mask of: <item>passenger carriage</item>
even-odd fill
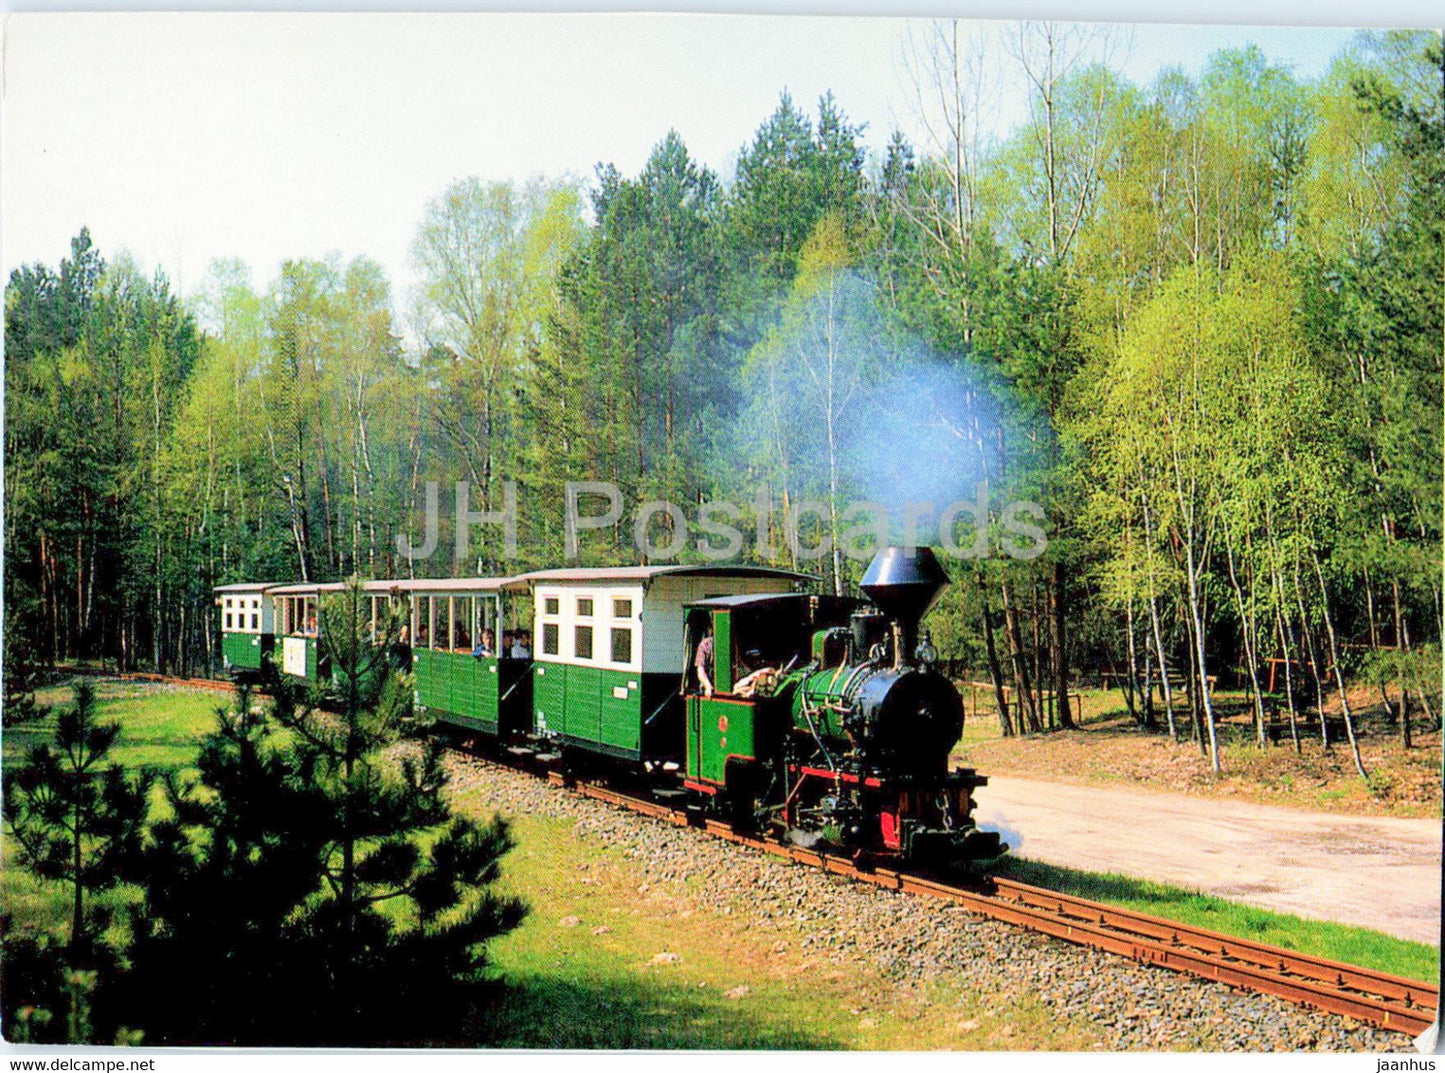
[[[537,736],[564,748],[631,761],[682,761],[684,753],[682,678],[686,664],[685,605],[708,597],[790,592],[812,579],[807,575],[781,569],[716,565],[657,565],[608,568],[563,568],[526,573],[505,583],[504,592],[531,594],[533,607],[532,729]]]
[[[515,601],[504,597],[502,578],[460,578],[372,582],[367,585],[386,588],[409,602],[407,637],[410,641],[416,705],[440,721],[509,742],[531,730],[531,653],[513,642],[521,632]]]
[[[222,662],[226,670],[239,676],[259,677],[264,663],[271,656],[275,638],[274,607],[265,594],[270,585],[253,583],[239,583],[219,586],[215,590],[215,604],[219,608]]]
[[[331,676],[330,667],[320,644],[321,632],[320,600],[324,595],[338,593],[345,587],[340,583],[300,583],[268,587],[263,595],[272,604],[276,631],[276,639],[272,658],[277,672],[284,680],[315,685],[329,684]]]

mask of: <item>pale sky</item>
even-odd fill
[[[245,14],[106,13],[11,14],[5,22],[3,137],[3,270],[37,259],[55,267],[82,223],[108,257],[125,248],[149,271],[159,264],[185,293],[195,289],[212,258],[234,256],[249,262],[258,288],[269,284],[285,258],[369,255],[386,268],[400,313],[411,279],[406,250],[427,201],[457,177],[503,179],[572,172],[588,180],[600,160],[633,175],[669,128],[677,128],[695,157],[724,174],[786,87],[808,112],[830,87],[851,120],[868,124],[865,145],[879,151],[895,126],[921,141],[901,58],[908,21],[886,18],[665,14]],[[1212,50],[1253,41],[1304,78],[1318,75],[1352,34],[1344,25],[1423,22],[1423,7],[1395,1],[1369,6],[1320,4],[1310,17],[1342,25],[1307,29],[1145,25],[1132,28],[1132,49],[1115,60],[1141,84],[1171,64],[1196,73]],[[1288,18],[1286,5],[1233,1],[1234,7],[1210,6],[1212,17]],[[1097,17],[1128,15],[1129,5],[1051,3],[1045,10]],[[973,4],[955,10],[999,14],[1000,5]]]

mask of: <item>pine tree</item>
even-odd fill
[[[218,709],[216,727],[202,744],[197,762],[199,781],[165,780],[170,816],[152,824],[142,869],[146,898],[131,911],[130,971],[113,1015],[122,1022],[145,1026],[146,1043],[261,1043],[279,1039],[277,1009],[299,1000],[297,968],[306,953],[297,947],[291,921],[299,908],[315,895],[327,845],[317,814],[326,803],[277,735],[273,720],[253,704],[248,690],[242,688],[233,705]]]
[[[484,943],[518,925],[527,910],[519,900],[490,890],[513,841],[504,820],[479,823],[454,815],[442,794],[447,781],[439,740],[402,741],[410,683],[389,664],[392,623],[381,622],[373,640],[368,599],[355,585],[322,606],[322,634],[335,685],[335,710],[322,710],[319,698],[279,693],[270,712],[254,709],[243,692],[233,713],[224,713],[201,753],[199,786],[171,786],[174,820],[154,825],[144,903],[133,915],[131,1005],[113,1016],[146,1029],[148,1041],[284,1045],[347,1045],[420,1043],[452,1038],[491,987]]]
[[[114,954],[102,940],[113,913],[95,897],[133,875],[140,853],[150,775],[127,776],[118,764],[104,764],[119,734],[119,724],[98,721],[94,688],[86,681],[76,686],[74,706],[58,714],[54,741],[35,746],[25,763],[8,777],[4,805],[6,823],[23,866],[40,879],[70,887],[70,926],[63,949],[44,937],[28,942],[20,973],[12,961],[6,972],[6,997],[12,1010],[28,1004],[53,1008],[66,1002],[56,985],[62,975],[71,978],[69,1042],[90,1042],[85,1012],[93,973],[114,967]],[[7,962],[16,953],[7,941]]]

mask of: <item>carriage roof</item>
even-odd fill
[[[369,592],[481,592],[488,593],[499,592],[508,579],[499,577],[459,577],[448,578],[387,579],[365,582],[362,587]]]
[[[306,595],[329,592],[336,592],[345,589],[345,584],[338,582],[331,583],[297,583],[266,587],[266,595],[271,596]]]
[[[505,578],[487,578],[463,577],[452,578],[371,579],[359,582],[359,589],[367,594],[427,592],[474,592],[491,593],[501,591]],[[268,596],[295,596],[346,591],[347,582],[332,582],[326,583],[306,582],[280,584],[262,583],[258,584],[217,587],[216,591],[265,591]]]
[[[817,581],[815,576],[774,567],[716,564],[668,564],[638,566],[554,568],[530,572],[505,580],[503,587],[508,590],[523,589],[535,583],[582,584],[640,583],[647,585],[660,576],[687,577],[729,577],[778,578],[804,582]]]

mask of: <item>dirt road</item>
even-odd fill
[[[1056,865],[1155,880],[1271,910],[1365,926],[1397,936],[1434,944],[1440,940],[1441,828],[1440,820],[1352,817],[1182,795],[1108,790],[995,776],[977,793],[981,825],[1001,830],[1020,856]]]

